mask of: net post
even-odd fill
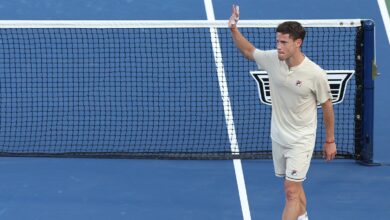
[[[368,165],[373,165],[373,138],[374,130],[373,132],[374,124],[374,83],[375,73],[374,69],[375,63],[375,23],[371,20],[363,20],[362,23],[363,31],[362,54],[363,73],[362,108],[362,134],[360,138],[361,146],[360,158],[358,158],[360,163]]]

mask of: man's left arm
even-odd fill
[[[326,140],[323,147],[324,156],[327,161],[333,160],[334,159],[337,152],[336,147],[334,132],[334,120],[335,122],[334,116],[333,105],[331,99],[328,99],[327,101],[322,104],[321,105],[323,110],[323,114],[324,122],[326,130]]]

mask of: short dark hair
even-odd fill
[[[284,34],[289,34],[292,39],[295,40],[300,39],[303,41],[305,37],[306,32],[305,30],[299,22],[293,21],[287,21],[278,25],[276,32],[278,32]]]

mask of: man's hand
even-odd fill
[[[336,147],[336,145],[334,141],[332,142],[326,142],[323,147],[323,155],[326,160],[326,161],[330,161],[334,159],[337,152]]]
[[[229,28],[233,29],[237,27],[237,23],[239,19],[239,6],[237,5],[232,5],[232,14],[229,20],[229,23],[228,24]]]

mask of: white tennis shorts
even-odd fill
[[[309,168],[315,145],[315,135],[309,135],[304,138],[298,142],[291,145],[285,146],[278,143],[272,140],[272,151],[275,175],[279,177],[285,177],[285,179],[296,182],[301,182],[305,180]]]

